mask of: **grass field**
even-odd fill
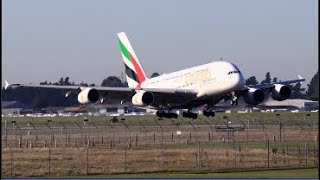
[[[91,177],[187,177],[195,178],[204,177],[317,177],[317,169],[298,169],[303,168],[318,167],[319,150],[318,145],[318,113],[281,113],[277,116],[273,113],[250,113],[238,114],[218,113],[215,118],[207,118],[201,115],[197,120],[179,118],[174,120],[163,119],[159,120],[154,116],[122,116],[118,119],[126,119],[116,123],[110,123],[111,117],[103,116],[73,117],[56,117],[52,118],[42,117],[34,118],[28,117],[2,118],[2,176],[9,177],[44,177],[48,176],[61,177],[82,177],[87,174]],[[226,120],[232,123],[227,123],[239,127],[243,125],[244,129],[233,131],[221,131],[215,127],[226,127]],[[288,168],[286,170],[255,171],[267,168]],[[227,173],[216,173],[219,171],[230,171]],[[176,134],[179,129],[180,135]]]
[[[89,176],[76,176],[82,178],[319,178],[318,168],[304,168],[302,169],[294,169],[272,170],[258,170],[250,171],[232,172],[228,172],[206,173],[182,173],[176,172],[154,173],[148,173],[128,174],[101,175],[97,176],[93,175]]]
[[[236,123],[240,122],[240,120],[244,121],[263,121],[266,123],[274,123],[280,120],[284,123],[288,125],[294,125],[298,122],[318,122],[318,117],[319,113],[315,112],[311,113],[307,112],[294,113],[288,112],[283,112],[279,113],[216,113],[216,117],[206,117],[202,115],[199,115],[199,119],[193,120],[179,116],[177,119],[173,119],[175,123],[186,124],[190,121],[198,125],[207,125],[206,121],[214,123],[222,123],[225,117],[226,118]],[[58,116],[56,117],[2,117],[2,127],[6,119],[8,124],[13,120],[20,124],[27,124],[27,122],[46,122],[49,118],[54,122],[74,122],[83,123],[84,118],[88,118],[99,125],[105,125],[105,121],[109,121],[112,117],[108,116],[90,116],[66,117]],[[126,116],[122,115],[117,119],[126,119],[126,122],[131,125],[139,125],[139,122],[146,125],[150,125],[154,124],[154,121],[159,119],[154,115],[146,115],[142,116],[138,115],[132,116]],[[158,122],[160,122],[164,124],[168,124],[172,125],[171,121],[165,118],[164,118]],[[123,125],[120,123],[115,123],[114,126]]]

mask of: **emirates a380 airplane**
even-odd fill
[[[291,91],[288,85],[294,83],[299,83],[305,80],[299,76],[299,79],[267,84],[260,84],[252,86],[246,86],[244,77],[238,67],[231,63],[223,61],[214,62],[186,69],[152,78],[147,78],[143,69],[125,33],[123,32],[117,34],[125,69],[126,78],[128,83],[128,87],[92,87],[70,86],[44,85],[22,84],[10,84],[5,80],[5,88],[12,87],[26,87],[64,89],[67,97],[71,94],[77,94],[79,103],[84,104],[108,101],[110,99],[115,99],[122,103],[131,101],[133,105],[148,108],[152,108],[157,109],[157,116],[169,118],[177,118],[177,114],[172,112],[173,109],[183,109],[187,110],[181,114],[184,117],[196,119],[198,114],[192,112],[192,109],[201,106],[205,107],[203,114],[206,116],[214,116],[213,108],[215,104],[222,100],[231,100],[232,104],[237,105],[238,98],[243,97],[245,102],[250,105],[257,105],[263,102],[266,95],[271,95],[272,98],[279,101],[287,99],[291,95]]]

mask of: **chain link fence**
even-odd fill
[[[158,121],[131,120],[128,118],[112,124],[107,118],[99,121],[88,118],[77,120],[62,121],[58,120],[46,120],[38,121],[34,120],[14,121],[2,123],[2,177],[60,176],[72,176],[96,174],[126,173],[182,171],[189,172],[210,172],[239,169],[302,167],[317,167],[319,154],[318,143],[318,121],[280,121],[270,121],[266,118],[254,117],[250,119],[241,119],[224,117],[220,119],[200,119],[196,121],[187,120],[181,121],[168,120]]]

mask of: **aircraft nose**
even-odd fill
[[[236,89],[242,89],[245,84],[245,80],[241,73],[239,73],[235,78],[235,83]]]

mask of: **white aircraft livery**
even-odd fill
[[[202,106],[204,107],[203,114],[206,116],[214,116],[213,108],[220,100],[230,100],[233,105],[237,105],[238,99],[242,97],[248,105],[257,105],[263,102],[266,95],[270,95],[274,100],[282,101],[290,97],[291,91],[288,85],[295,83],[300,83],[305,80],[299,75],[299,79],[286,81],[263,84],[251,85],[245,85],[245,80],[241,72],[237,66],[231,63],[223,61],[218,61],[190,68],[152,78],[147,78],[143,69],[125,33],[123,32],[117,34],[119,44],[125,69],[126,79],[128,83],[128,87],[94,87],[47,85],[19,84],[10,84],[5,80],[5,89],[12,87],[52,88],[65,90],[67,98],[71,94],[77,94],[79,103],[84,104],[102,102],[115,99],[122,103],[130,101],[133,105],[141,107],[157,109],[157,116],[169,118],[177,118],[177,114],[172,112],[173,109],[184,109],[182,116],[188,118],[197,118],[197,114],[192,112],[192,109]]]

